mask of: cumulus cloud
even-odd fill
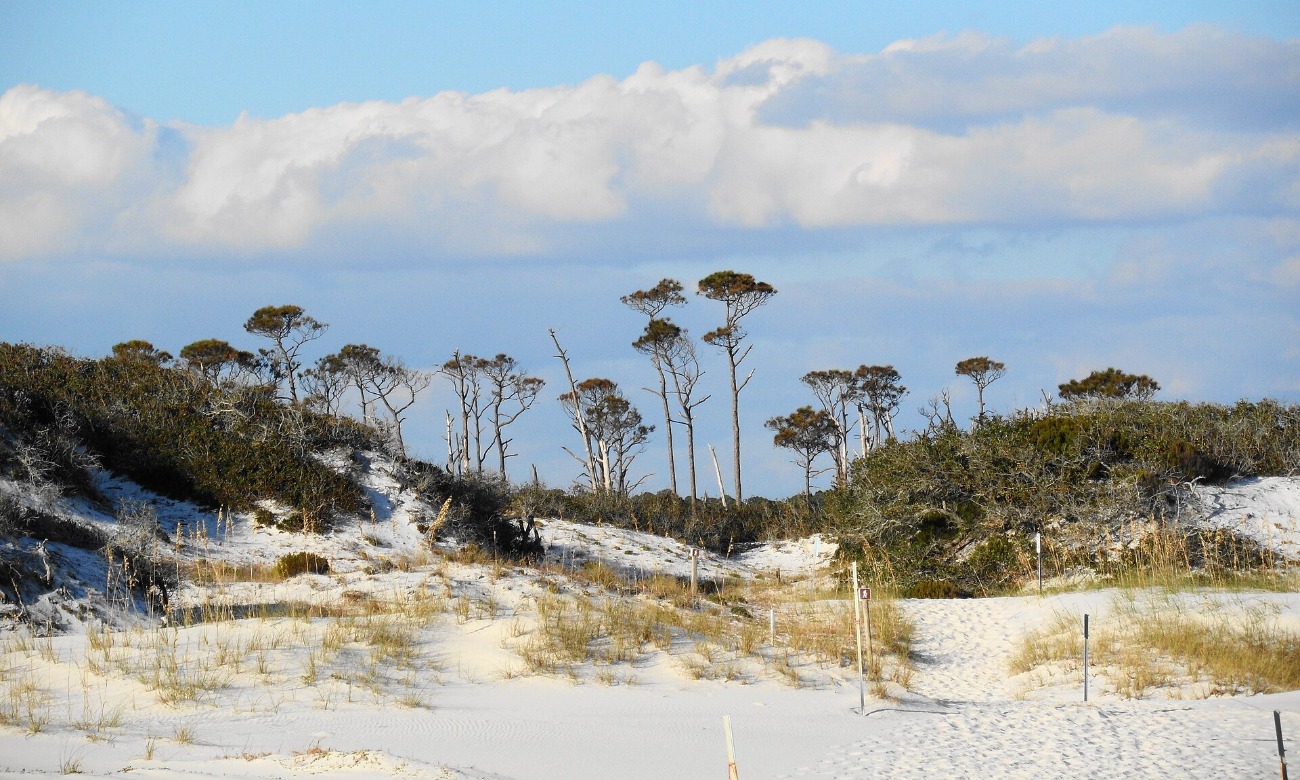
[[[156,144],[157,126],[149,122],[135,127],[125,115],[98,98],[79,92],[57,94],[29,85],[19,85],[0,95],[0,257],[38,255],[94,244],[111,233],[114,220],[132,209],[136,198],[147,195],[146,180],[153,178],[151,156]]]
[[[1291,214],[1300,204],[1300,44],[1247,38],[1207,27],[1171,34],[1123,28],[1090,38],[1042,40],[1018,49],[978,34],[899,42],[874,55],[840,54],[813,40],[771,40],[707,68],[668,71],[650,62],[622,80],[600,75],[575,86],[337,105],[266,120],[243,117],[230,126],[214,128],[135,122],[93,96],[15,86],[0,99],[0,257],[41,256],[75,247],[161,252],[304,250],[350,236],[361,245],[376,232],[401,238],[431,257],[534,255],[580,245],[595,227],[659,225],[650,234],[663,251],[707,244],[713,232],[779,227],[801,231],[813,245],[825,229],[879,225],[1002,225],[1178,219],[1224,211]]]

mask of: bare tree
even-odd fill
[[[388,413],[400,454],[405,458],[407,453],[403,435],[404,414],[415,402],[419,393],[428,387],[432,379],[428,373],[409,368],[398,359],[393,357],[385,357],[381,361],[377,370],[370,377],[370,388],[372,392]]]
[[[505,476],[507,458],[512,456],[507,450],[512,440],[505,437],[505,429],[514,422],[533,405],[545,383],[541,378],[527,376],[519,367],[515,359],[500,352],[493,359],[482,362],[482,373],[488,386],[493,434],[492,443],[497,450],[500,473]]]
[[[1006,374],[1006,366],[1002,363],[984,356],[965,359],[956,364],[955,374],[969,377],[974,383],[977,389],[979,408],[978,421],[984,421],[985,414],[984,389]]]
[[[457,396],[460,408],[460,433],[457,453],[460,473],[469,474],[472,470],[481,472],[484,459],[482,442],[483,390],[482,382],[484,361],[472,355],[462,355],[457,351],[438,371],[450,381]]]
[[[575,426],[578,430],[583,443],[585,456],[584,464],[594,494],[599,491],[596,475],[595,459],[591,447],[591,436],[586,424],[585,416],[580,413],[573,416]],[[572,373],[567,354],[558,341],[557,333],[552,328],[549,332],[557,349],[557,358],[561,360],[564,366],[571,394],[576,403],[580,395]]]
[[[670,368],[666,363],[670,360],[674,342],[681,336],[681,330],[667,320],[657,318],[668,306],[685,305],[686,299],[682,294],[682,286],[677,280],[665,278],[650,290],[640,290],[620,298],[624,304],[648,317],[649,321],[643,334],[632,346],[650,357],[659,378],[659,389],[653,392],[661,399],[664,417],[670,488],[674,495],[678,495],[672,415],[669,402],[668,379]]]
[[[927,404],[919,409],[920,414],[927,419],[926,433],[931,435],[940,433],[946,430],[951,430],[957,427],[952,414],[949,389],[944,388],[939,396],[928,399]]]
[[[681,417],[681,422],[687,435],[688,475],[691,500],[698,500],[695,431],[695,409],[712,396],[695,397],[696,388],[703,374],[694,343],[689,337],[686,330],[674,327],[678,333],[665,353],[665,366],[672,380],[673,392]]]
[[[290,400],[296,405],[299,401],[296,379],[300,363],[297,355],[305,344],[322,336],[329,326],[307,315],[301,307],[290,305],[261,307],[243,325],[247,332],[270,339],[274,345],[272,349],[260,351],[267,360],[275,378],[287,380]]]
[[[722,302],[725,306],[724,325],[702,336],[704,341],[723,350],[728,357],[732,409],[734,484],[737,503],[743,503],[739,409],[739,394],[753,377],[752,370],[742,382],[737,379],[738,368],[748,355],[753,345],[744,345],[747,334],[740,324],[743,318],[766,303],[776,293],[776,289],[768,283],[755,280],[753,276],[728,270],[716,272],[698,281],[698,293],[710,299]]]

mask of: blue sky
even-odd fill
[[[723,267],[754,273],[781,292],[751,319],[755,381],[742,397],[748,494],[787,495],[801,480],[761,422],[813,400],[797,379],[811,369],[893,363],[909,388],[899,425],[919,425],[918,406],[947,391],[960,415],[972,414],[973,390],[951,371],[961,358],[987,353],[1011,369],[988,393],[998,411],[1036,404],[1059,383],[1111,365],[1156,377],[1170,398],[1231,402],[1247,396],[1300,401],[1300,8],[1296,3],[662,3],[625,9],[602,3],[196,3],[0,2],[0,339],[60,344],[77,354],[102,355],[116,342],[141,337],[171,351],[209,336],[256,348],[239,326],[260,305],[294,302],[332,326],[319,354],[362,341],[430,369],[459,351],[511,354],[550,383],[541,404],[519,428],[518,477],[534,462],[550,483],[567,486],[577,472],[560,447],[575,445],[554,401],[562,381],[546,331],[558,330],[581,375],[615,378],[653,422],[650,368],[630,347],[641,325],[617,298],[669,275],[687,284]],[[416,453],[438,460],[446,389],[436,382],[409,422]],[[726,456],[725,369],[719,355],[701,347],[711,388],[704,434]],[[698,335],[717,325],[714,303],[694,298],[675,318]],[[665,485],[661,436],[638,462],[651,488]]]

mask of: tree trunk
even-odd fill
[[[697,477],[696,473],[695,454],[694,423],[692,417],[687,416],[685,422],[687,434],[688,458],[688,470],[690,489],[690,496],[693,503],[698,499]]]
[[[733,437],[734,475],[734,489],[737,506],[743,503],[743,498],[741,476],[741,459],[740,426],[738,407],[739,403],[739,387],[737,381],[737,363],[734,349],[728,349],[731,389],[733,402],[732,407]]]
[[[580,405],[578,392],[570,367],[567,355],[560,345],[555,332],[552,328],[549,332],[557,348],[558,356],[562,361],[574,400],[575,412],[575,421],[584,445],[586,463],[593,493],[598,493],[598,485],[596,480],[595,463],[591,447],[591,440]]]
[[[663,403],[666,431],[666,440],[670,481],[670,488],[674,496],[678,496],[678,488],[676,478],[673,427],[667,389],[667,379],[661,364],[656,360],[656,367],[659,371],[660,388],[659,394]]]

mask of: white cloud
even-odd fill
[[[80,92],[55,94],[30,85],[19,85],[0,95],[0,258],[44,254],[92,243],[105,232],[114,216],[129,206],[140,177],[152,166],[149,158],[156,127],[148,122],[139,128],[132,127],[124,115],[102,100]]]
[[[814,247],[822,228],[880,225],[1073,223],[1192,218],[1221,211],[1288,214],[1300,206],[1300,46],[1198,28],[1171,35],[1123,28],[1085,39],[1045,40],[1020,49],[976,34],[901,42],[876,55],[840,55],[814,40],[770,40],[706,69],[666,71],[650,62],[622,81],[601,75],[571,87],[337,105],[266,120],[245,117],[225,128],[137,126],[100,99],[17,86],[0,98],[0,258],[42,255],[74,247],[139,252],[308,250],[347,235],[363,247],[376,231],[425,250],[425,257],[540,254],[581,245],[592,227],[669,220],[650,234],[663,252],[710,243],[710,233],[779,225],[796,226]],[[182,138],[169,161],[163,133]]]

